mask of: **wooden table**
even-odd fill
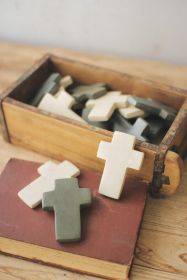
[[[131,273],[131,280],[155,280],[159,279],[172,280],[182,280],[187,279],[187,178],[187,162],[186,160],[182,182],[180,188],[175,195],[167,199],[162,200],[148,199],[144,217],[137,246],[135,258]],[[187,67],[174,65],[164,64],[157,62],[127,59],[122,59],[111,57],[92,56],[58,48],[53,48],[37,47],[4,43],[0,43],[0,92],[20,76],[31,64],[45,53],[50,52],[63,56],[118,70],[148,79],[179,87],[187,90]],[[49,280],[72,279],[97,279],[94,277],[82,275],[25,261],[11,257],[0,255],[0,279],[5,280],[21,279],[28,280],[41,280],[45,279]],[[12,145],[4,142],[0,135],[0,168],[1,170],[10,157],[14,157],[37,161],[43,161],[47,158],[37,154]]]

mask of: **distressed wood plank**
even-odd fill
[[[131,280],[186,280],[186,276],[177,274],[175,273],[170,273],[158,270],[148,268],[139,266],[138,265],[134,265],[131,275]]]
[[[168,233],[162,232],[162,226],[159,227],[161,231],[157,230],[148,230],[142,229],[139,238],[138,244],[136,250],[136,257],[134,263],[143,266],[172,273],[181,274],[187,276],[187,236]],[[175,223],[174,219],[172,223]]]
[[[175,234],[181,236],[187,236],[187,186],[186,188],[187,182],[187,158],[184,163],[184,170],[180,186],[175,194],[166,199],[158,199],[160,200],[149,198],[147,202],[145,211],[144,220],[142,227],[147,230],[154,230],[169,233]]]
[[[26,280],[59,280],[65,279],[68,280],[76,280],[77,278],[77,273],[70,272],[65,270],[61,269],[54,268],[37,264],[27,261],[7,256],[1,255],[0,256],[0,279],[7,280],[23,279]],[[79,280],[98,280],[101,278],[90,276],[84,275],[80,275]]]

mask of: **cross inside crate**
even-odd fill
[[[140,140],[153,143],[158,144],[170,126],[176,115],[176,110],[161,102],[148,98],[143,98],[139,96],[130,95],[129,93],[124,94],[120,91],[111,90],[111,86],[103,82],[87,85],[75,83],[70,75],[62,77],[60,73],[52,73],[39,89],[31,104],[36,105],[41,109],[61,116],[69,119],[78,121],[81,123],[87,124],[112,131],[119,131],[133,135]]]

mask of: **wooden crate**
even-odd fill
[[[143,97],[149,97],[169,105],[178,110],[176,118],[159,146],[136,140],[136,149],[145,153],[145,158],[142,170],[139,172],[129,169],[128,176],[133,176],[140,177],[150,183],[150,190],[151,194],[157,197],[170,195],[175,192],[180,183],[182,171],[182,162],[181,155],[185,153],[187,144],[187,98],[186,91],[176,88],[141,79],[133,76],[71,60],[50,55],[46,55],[39,61],[28,71],[1,96],[1,121],[3,125],[3,130],[4,138],[11,143],[25,147],[58,160],[68,159],[82,167],[95,170],[102,170],[103,166],[103,162],[95,156],[100,140],[110,141],[113,133],[108,131],[75,121],[36,108],[28,104],[36,92],[39,87],[52,72],[58,71],[63,75],[71,75],[75,81],[86,84],[100,82],[108,83],[114,90],[120,90],[125,94],[137,95]]]

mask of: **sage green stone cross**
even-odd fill
[[[61,76],[59,73],[52,73],[42,85],[39,89],[31,102],[31,103],[33,106],[37,106],[43,97],[46,93],[50,93],[52,94],[56,93],[59,87],[59,83],[62,77]]]
[[[177,112],[175,109],[160,102],[155,100],[142,98],[137,96],[129,96],[128,99],[129,104],[130,104],[147,112],[153,115],[157,115],[163,119],[171,122],[175,119]]]
[[[55,190],[53,191],[47,192],[43,194],[42,207],[44,210],[51,211],[55,211],[55,230],[56,240],[63,242],[68,242],[79,241],[81,238],[81,227],[80,208],[88,206],[91,204],[91,193],[90,189],[86,188],[79,188],[78,180],[75,178],[71,178],[69,179],[57,179],[55,182]]]
[[[106,94],[108,86],[106,84],[102,83],[96,83],[98,84],[86,85],[81,85],[76,87],[71,90],[73,97],[79,102],[84,102],[89,99],[95,99],[100,97]]]

